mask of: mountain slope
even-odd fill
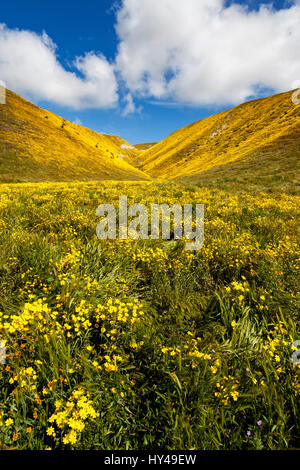
[[[34,105],[15,94],[7,90],[7,101],[5,105],[0,105],[0,182],[33,181],[43,181],[50,180],[64,181],[73,180],[124,179],[133,180],[146,179],[148,177],[129,163],[141,153],[137,149],[121,138],[107,135],[103,135],[72,123],[52,113]]]
[[[207,186],[213,186],[226,188],[268,191],[276,192],[295,193],[300,193],[300,126],[298,129],[294,128],[288,135],[283,135],[270,144],[253,151],[242,158],[226,164],[216,166],[202,173],[181,178],[185,182],[195,183]]]
[[[139,168],[152,176],[196,182],[202,179],[221,178],[226,174],[226,178],[235,177],[248,172],[249,176],[256,171],[266,175],[270,172],[281,173],[295,172],[295,166],[299,165],[300,147],[300,105],[294,105],[291,99],[292,91],[248,102],[229,110],[196,122],[173,133],[165,139],[144,152],[140,157],[141,161]]]
[[[155,145],[156,145],[157,142],[153,142],[155,143],[146,143],[136,144],[135,146],[138,150],[145,151],[149,149]]]

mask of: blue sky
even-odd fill
[[[142,10],[135,8],[135,0],[124,0],[125,4],[106,0],[64,1],[53,0],[47,3],[34,0],[20,1],[11,0],[2,4],[0,12],[0,21],[6,28],[3,38],[11,49],[9,59],[0,51],[0,71],[8,87],[45,108],[97,131],[121,136],[132,143],[159,141],[178,128],[253,97],[291,89],[293,82],[300,78],[299,61],[294,53],[299,45],[296,29],[293,19],[299,12],[299,2],[274,1],[272,10],[258,14],[262,2],[253,1],[235,2],[248,7],[248,11],[239,12],[234,10],[226,16],[226,7],[234,2],[223,2],[222,14],[217,9],[208,16],[202,27],[193,22],[193,5],[200,20],[202,14],[194,0],[185,0],[192,3],[186,18],[190,23],[190,33],[199,43],[199,48],[189,40],[189,31],[179,31],[176,39],[176,30],[181,13],[170,11],[170,28],[159,24],[155,10],[165,1],[168,9],[168,0],[151,0],[153,9],[147,0],[138,0],[150,8],[148,17],[153,26],[147,32],[143,22],[147,21]],[[18,52],[23,46],[16,34],[16,29],[38,34],[39,39],[44,30],[56,47],[47,45],[56,61],[58,81],[65,79],[59,68],[66,72],[75,74],[80,79],[85,80],[86,70],[74,67],[75,57],[84,57],[89,52],[95,57],[101,54],[101,59],[110,70],[107,80],[113,81],[110,77],[115,76],[116,83],[110,92],[108,109],[101,101],[96,107],[84,104],[87,84],[74,84],[76,97],[81,104],[73,108],[62,96],[65,91],[54,92],[48,96],[39,83],[39,91],[35,94],[33,77],[22,84],[22,79],[28,68],[28,64],[22,62],[22,67],[14,67],[12,60],[19,61]],[[263,56],[259,62],[251,48],[255,20],[267,60],[271,56],[272,60],[264,72],[261,65],[266,60]],[[286,44],[278,46],[278,52],[272,43],[278,32],[278,24],[282,24],[282,37]],[[276,62],[286,56],[287,63],[283,65],[287,72],[275,79],[273,75],[279,75]],[[222,41],[222,21],[232,33],[225,34],[228,44],[221,55]],[[281,23],[276,12],[283,9],[292,13],[286,26],[284,16]],[[217,29],[220,39],[212,46],[215,36],[209,33],[214,29],[215,18],[221,20]],[[238,78],[240,71],[248,65],[241,60],[246,55],[254,64]],[[35,80],[41,82],[38,65],[33,64]],[[27,48],[22,55],[28,62],[34,56]],[[99,93],[105,95],[107,88],[99,80]],[[118,4],[124,11],[123,18],[116,18]],[[168,57],[169,63],[164,70],[160,58]],[[242,49],[236,50],[232,46],[232,58],[230,46],[239,42]],[[231,74],[236,93],[229,90]],[[199,85],[197,96],[193,99],[193,88]],[[213,63],[211,56],[220,54],[220,58]],[[208,58],[203,51],[208,48],[212,48]],[[122,53],[117,49],[120,44],[125,45]],[[224,64],[220,63],[223,56],[229,56]],[[216,81],[215,92],[209,81]],[[249,81],[244,79],[257,69]],[[238,25],[244,22],[246,26],[241,30]],[[38,48],[38,42],[32,42],[32,47]],[[201,69],[200,63],[208,64],[206,68]],[[255,46],[260,55],[259,41]],[[243,32],[249,27],[248,37]],[[165,8],[160,15],[167,15]],[[118,22],[119,28],[117,33],[115,26]],[[230,63],[235,64],[230,72]],[[257,16],[250,16],[256,10]],[[203,47],[206,38],[209,43]],[[94,64],[89,64],[89,72]],[[136,23],[141,25],[135,30]],[[130,99],[130,107],[126,98]]]

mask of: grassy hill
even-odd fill
[[[299,185],[300,129],[300,106],[292,103],[290,92],[248,102],[229,110],[209,117],[178,130],[159,143],[150,143],[131,145],[120,137],[99,134],[89,129],[79,126],[34,105],[15,94],[7,90],[7,105],[0,105],[0,182],[95,180],[137,180],[155,178],[177,180],[188,184],[192,183],[227,188],[240,188],[292,192],[297,192]]]
[[[0,182],[51,181],[86,180],[109,179],[133,180],[148,179],[145,175],[130,164],[133,158],[139,155],[140,151],[121,138],[113,136],[99,134],[91,130],[72,123],[50,112],[36,106],[7,90],[7,104],[0,106]]]
[[[142,161],[139,168],[154,177],[175,179],[193,183],[212,183],[221,184],[225,183],[250,184],[261,188],[270,187],[279,187],[285,190],[294,190],[299,182],[300,132],[300,106],[292,103],[290,92],[248,102],[229,110],[196,122],[173,133],[165,139],[144,152],[141,157]]]

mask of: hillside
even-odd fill
[[[250,183],[254,180],[264,188],[266,181],[276,186],[276,181],[283,181],[287,190],[290,184],[294,187],[297,182],[300,152],[300,106],[292,103],[291,98],[291,91],[262,99],[247,102],[232,109],[209,117],[178,130],[159,143],[144,152],[141,158],[142,162],[138,167],[154,177],[176,179],[193,183],[215,181],[221,182],[239,179],[243,183]]]
[[[156,142],[152,142],[154,143],[146,143],[136,144],[135,147],[136,148],[141,151],[145,151],[149,149],[155,145],[156,145]]]
[[[103,135],[72,123],[52,113],[34,105],[15,94],[7,90],[7,103],[0,106],[0,182],[50,181],[87,180],[109,179],[134,180],[147,179],[146,175],[129,164],[141,152],[121,138],[107,135]]]
[[[292,104],[290,92],[248,102],[229,110],[209,117],[176,131],[161,142],[132,145],[119,137],[101,134],[70,122],[25,100],[12,92],[7,91],[7,104],[0,106],[0,182],[95,180],[111,179],[120,180],[138,180],[152,178],[178,180],[183,182],[228,187],[240,187],[278,190],[288,192],[295,192],[299,183],[300,130],[300,106]]]

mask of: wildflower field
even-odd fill
[[[142,182],[90,182],[86,183],[40,183],[0,185],[0,340],[6,351],[6,359],[0,367],[0,449],[273,449],[300,448],[300,405],[299,366],[292,358],[297,348],[293,345],[299,338],[299,307],[297,300],[299,273],[299,248],[297,244],[297,209],[300,197],[284,194],[235,192],[213,188]],[[127,195],[129,203],[203,203],[205,207],[205,243],[200,251],[186,251],[184,241],[140,240],[100,241],[96,235],[96,209],[100,203],[118,203],[119,195]]]

